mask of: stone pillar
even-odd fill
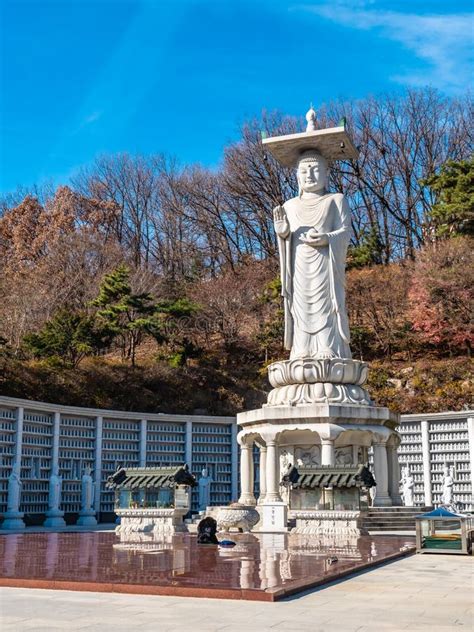
[[[53,423],[53,431],[52,454],[51,465],[50,469],[51,475],[55,472],[59,472],[59,448],[60,426],[61,417],[60,412],[56,411],[54,414]],[[64,519],[64,512],[60,510],[59,505],[57,508],[49,509],[46,513],[46,518],[42,526],[58,528],[66,526]]]
[[[260,492],[258,502],[260,504],[265,501],[266,497],[267,488],[266,479],[266,473],[267,451],[267,446],[260,446],[260,459],[259,476],[260,478],[259,482],[259,486]]]
[[[255,505],[256,503],[255,497],[253,492],[254,486],[254,472],[253,463],[252,444],[243,443],[241,447],[241,495],[238,501],[245,505]]]
[[[467,417],[468,439],[469,444],[470,464],[470,468],[471,490],[471,511],[474,511],[474,417]]]
[[[12,470],[9,477],[8,485],[7,511],[4,515],[4,520],[1,526],[2,529],[10,530],[17,530],[26,528],[23,519],[24,513],[19,511],[21,499],[21,465],[24,412],[24,407],[18,407],[16,411],[16,430],[15,437],[14,456],[12,466]]]
[[[358,459],[359,447],[358,445],[353,445],[352,448],[352,461],[354,466],[357,466],[359,463]]]
[[[321,465],[326,466],[333,466],[335,463],[335,458],[334,439],[321,439]]]
[[[392,506],[402,506],[403,504],[400,495],[399,487],[400,477],[401,479],[397,447],[396,445],[387,446],[388,474],[388,489],[392,502]]]
[[[237,442],[238,427],[236,423],[233,423],[231,429],[231,499],[232,503],[238,499],[238,441]]]
[[[185,446],[185,462],[188,466],[190,471],[192,471],[192,420],[188,420],[186,423]]]
[[[280,472],[279,451],[275,439],[270,439],[266,438],[267,451],[266,458],[266,494],[265,499],[262,503],[262,515],[260,531],[278,533],[287,532],[287,503],[282,500],[279,491],[279,478]],[[267,580],[271,583],[271,575],[267,567],[266,574]],[[274,585],[269,582],[268,586]]]
[[[374,475],[376,483],[376,494],[374,502],[374,506],[392,506],[392,501],[388,492],[388,468],[386,443],[379,443],[381,442],[373,444],[374,451],[373,455],[374,461]]]
[[[140,422],[140,439],[139,462],[139,467],[146,467],[146,460],[147,438],[147,420],[143,418]]]
[[[102,432],[103,420],[102,416],[96,416],[96,430],[95,451],[94,474],[94,482],[95,486],[94,499],[94,508],[98,518],[100,510],[102,473]]]
[[[278,477],[279,469],[278,456],[276,442],[274,441],[267,441],[266,470],[266,502],[281,502],[281,497],[279,493],[279,482]]]
[[[429,437],[429,424],[428,420],[421,420],[421,427],[422,449],[423,475],[424,497],[424,505],[431,507],[432,505],[431,469]]]

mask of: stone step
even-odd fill
[[[409,526],[415,529],[415,522],[410,520],[386,520],[378,522],[371,522],[368,520],[364,520],[364,525],[368,530],[372,527],[388,527],[405,526]]]
[[[415,516],[405,515],[400,516],[390,515],[382,516],[364,516],[364,519],[370,521],[377,522],[382,521],[380,522],[387,521],[410,521],[412,522],[416,520]]]
[[[417,513],[412,515],[406,514],[399,515],[393,514],[387,514],[383,515],[366,515],[364,519],[376,521],[393,520],[397,521],[400,520],[406,520],[415,521]]]
[[[367,512],[364,518],[364,526],[367,530],[376,532],[393,531],[414,531],[416,523],[415,516],[426,512],[432,509],[431,507],[422,506],[420,507],[395,507],[371,507]]]
[[[389,506],[385,507],[371,507],[366,511],[369,513],[383,514],[384,513],[411,513],[409,514],[423,513],[431,510],[432,507],[421,506],[413,507],[400,507]]]
[[[410,525],[402,526],[404,525],[395,525],[397,526],[383,527],[378,526],[372,527],[370,526],[365,528],[370,532],[376,532],[397,531],[415,531],[415,527],[414,527]]]

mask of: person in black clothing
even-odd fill
[[[205,517],[198,525],[198,529],[197,544],[219,544],[216,536],[217,528],[217,523],[215,519],[211,517]]]

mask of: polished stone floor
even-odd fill
[[[79,533],[29,533],[0,536],[0,585],[14,587],[49,588],[109,592],[118,592],[273,601],[397,557],[413,552],[414,539],[409,536],[367,536],[338,540],[321,541],[312,536],[285,534],[232,534],[237,544],[234,548],[198,545],[194,535],[175,535],[163,540],[155,540],[150,536],[139,534],[121,540],[112,532],[83,532]]]
[[[426,555],[409,556],[331,584],[274,603],[178,597],[10,588],[0,588],[0,629],[4,632],[72,632],[78,630],[86,632],[184,632],[188,630],[195,632],[386,632],[473,632],[474,563],[472,557],[453,555]]]

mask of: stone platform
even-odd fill
[[[228,601],[134,594],[47,590],[37,590],[25,588],[0,588],[2,632],[61,631],[101,632],[112,630],[116,632],[130,632],[132,627],[143,632],[182,632],[189,629],[192,615],[192,632],[300,632],[307,629],[313,632],[333,632],[338,629],[347,632],[449,632],[473,629],[472,576],[472,559],[467,556],[430,555],[411,556],[330,584],[275,603]]]
[[[231,534],[237,546],[230,548],[197,544],[197,537],[187,534],[172,535],[162,541],[142,533],[134,540],[132,535],[126,544],[114,534],[105,532],[53,533],[13,534],[0,537],[0,586],[126,593],[204,597],[261,601],[274,601],[414,552],[414,538],[391,536],[319,539],[295,534]]]

